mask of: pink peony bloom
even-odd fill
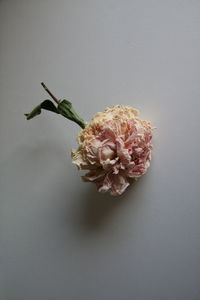
[[[99,192],[110,192],[111,195],[121,195],[132,182],[141,176],[146,173],[147,169],[150,165],[152,144],[151,145],[152,133],[152,128],[149,122],[142,120],[138,118],[138,111],[128,106],[123,106],[117,105],[111,109],[107,107],[104,113],[97,113],[89,124],[79,133],[78,138],[79,147],[78,147],[77,151],[72,149],[72,162],[77,165],[78,169],[85,169],[90,171],[82,177],[84,181],[93,182],[95,183]]]

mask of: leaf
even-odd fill
[[[59,114],[58,110],[51,100],[47,100],[49,99],[45,100],[33,109],[29,114],[25,114],[25,115],[27,119],[28,120],[29,120],[38,115],[41,113],[41,109],[43,109],[51,111],[55,113]]]
[[[72,103],[69,101],[65,99],[59,103],[57,107],[55,106],[51,100],[46,100],[41,103],[32,110],[29,114],[25,114],[25,115],[28,121],[29,120],[40,114],[42,109],[48,110],[58,114],[60,114],[66,118],[71,120],[77,123],[81,128],[85,128],[86,123],[84,121],[75,111],[72,106]]]
[[[69,101],[65,99],[61,102],[59,103],[57,109],[60,114],[69,119],[77,123],[81,128],[85,128],[85,124],[86,125],[83,119],[77,114],[72,106],[72,103]]]

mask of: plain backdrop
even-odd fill
[[[0,293],[3,300],[200,300],[200,138],[200,1],[196,0],[83,0],[15,0],[0,0]],[[58,98],[66,98],[70,100],[79,114],[88,122],[96,112],[117,104],[128,104],[140,110],[141,118],[149,120],[157,127],[153,139],[154,147],[151,166],[146,175],[119,197],[99,194],[92,184],[82,182],[79,171],[71,164],[70,149],[77,147],[76,136],[80,129],[77,125],[59,116],[46,112],[31,121],[26,121],[24,115],[48,96],[40,85],[41,80],[45,82]]]

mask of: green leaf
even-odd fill
[[[73,107],[71,102],[65,99],[58,104],[58,105],[57,109],[60,114],[69,119],[77,123],[81,128],[85,128],[86,123],[84,121],[75,111]]]
[[[25,115],[27,119],[28,120],[32,119],[32,118],[41,113],[41,109],[43,109],[51,111],[55,113],[59,114],[59,112],[55,105],[54,105],[52,101],[47,99],[48,100],[45,100],[33,109],[29,114],[25,114]]]
[[[32,110],[29,114],[25,114],[25,115],[28,121],[29,120],[40,114],[42,109],[48,110],[58,114],[60,114],[66,118],[71,120],[77,123],[81,128],[85,128],[86,124],[82,118],[76,113],[72,106],[72,103],[69,101],[65,99],[59,103],[57,107],[55,106],[51,100],[46,100],[41,103]]]

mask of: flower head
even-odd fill
[[[96,185],[99,192],[110,192],[111,195],[118,195],[122,194],[132,181],[142,176],[150,165],[152,144],[151,146],[152,132],[152,128],[149,122],[138,118],[138,111],[129,106],[124,106],[116,105],[114,108],[106,108],[105,113],[97,113],[89,124],[79,133],[78,138],[79,146],[77,150],[72,150],[72,162],[77,165],[78,169],[90,170],[82,177],[84,181],[94,182]]]

